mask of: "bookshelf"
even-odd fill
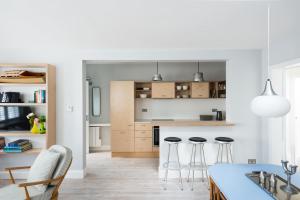
[[[43,149],[45,149],[56,143],[56,71],[55,66],[48,64],[0,64],[0,71],[2,72],[8,70],[24,70],[36,72],[44,72],[46,76],[46,80],[45,83],[36,83],[32,82],[22,83],[4,83],[0,82],[0,92],[12,91],[13,92],[20,92],[24,103],[0,103],[0,106],[26,106],[30,107],[33,112],[39,115],[44,115],[46,118],[46,130],[47,130],[45,134],[34,134],[29,131],[1,131],[0,136],[5,137],[6,143],[10,142],[17,139],[27,139],[31,140],[33,145],[33,149],[20,153],[7,153],[0,150],[0,155],[3,154],[7,155],[14,154],[35,154],[39,153]],[[33,103],[34,92],[41,89],[46,91],[46,103]]]

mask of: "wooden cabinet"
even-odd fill
[[[152,145],[153,147],[152,141],[152,124],[150,123],[144,122],[146,123],[140,122],[139,123],[135,123],[135,152],[152,152]]]
[[[209,98],[209,82],[192,82],[191,85],[191,98]]]
[[[134,104],[135,99],[134,92],[134,81],[112,81],[110,87],[110,110],[111,132],[111,144],[112,152],[134,152],[134,111],[135,113]]]
[[[158,98],[162,99],[175,98],[175,83],[173,82],[158,82],[156,83],[152,83],[152,98]]]
[[[122,131],[111,131],[111,146],[112,152],[134,152],[134,130],[126,130]]]

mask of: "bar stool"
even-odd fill
[[[180,138],[176,137],[168,137],[163,140],[167,143],[168,143],[168,155],[167,162],[164,163],[163,166],[164,167],[166,171],[165,172],[165,179],[164,177],[165,184],[164,188],[166,191],[167,187],[167,183],[168,171],[171,170],[178,170],[179,174],[180,189],[183,190],[183,186],[181,172],[182,167],[180,163],[179,158],[178,148],[179,142],[180,144],[182,140]],[[176,148],[176,153],[177,161],[170,161],[171,146],[174,145]]]
[[[232,138],[226,137],[217,137],[216,136],[215,141],[218,145],[217,162],[218,163],[223,163],[223,156],[224,152],[223,149],[224,145],[225,147],[226,160],[228,164],[229,162],[229,157],[230,155],[230,160],[232,164],[233,162],[232,154],[231,150],[231,146],[234,141]]]
[[[207,167],[204,151],[204,144],[208,141],[204,138],[200,137],[193,137],[189,138],[189,141],[192,145],[192,151],[189,164],[188,166],[189,168],[188,177],[188,181],[189,183],[190,173],[191,169],[193,174],[192,181],[192,185],[191,190],[193,190],[194,180],[195,171],[197,170],[201,171],[202,175],[202,182],[204,182],[204,170],[205,172],[206,180],[208,180]],[[196,162],[196,154],[197,146],[199,146],[199,155],[200,159],[199,162]]]

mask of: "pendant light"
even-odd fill
[[[152,80],[155,81],[162,81],[162,77],[160,73],[159,75],[158,68],[158,62],[155,64],[157,64],[156,67],[156,74],[154,74]]]
[[[203,82],[204,81],[203,72],[199,72],[199,64],[200,64],[198,60],[198,70],[194,75],[194,81],[197,82]]]
[[[266,117],[278,117],[283,116],[289,112],[290,108],[290,104],[288,100],[285,97],[277,95],[273,89],[272,84],[270,78],[268,78],[267,77],[264,90],[261,95],[256,97],[252,100],[251,105],[252,112],[259,116]],[[269,77],[269,71],[270,55],[269,57],[270,51],[270,8],[268,5],[268,25],[267,38],[268,42],[267,51],[267,73],[268,77]]]

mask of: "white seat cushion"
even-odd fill
[[[46,180],[52,178],[53,173],[55,168],[56,168],[58,160],[60,156],[60,154],[55,152],[52,152],[47,150],[43,150],[38,156],[31,167],[29,173],[27,180],[27,182],[31,182],[38,181]],[[37,186],[32,186],[40,192],[45,192],[47,188],[47,185],[35,185]]]

